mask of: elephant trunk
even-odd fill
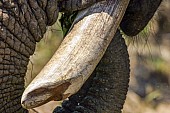
[[[54,23],[57,17],[57,4],[55,0],[51,0],[50,2],[47,2],[47,0],[37,0],[39,1],[33,0],[22,0],[16,1],[10,0],[6,0],[4,1],[0,1],[0,112],[14,113],[24,112],[28,112],[24,109],[23,109],[20,103],[21,99],[21,96],[24,90],[24,77],[27,69],[27,65],[29,61],[29,57],[34,53],[36,42],[39,42],[46,30],[46,26]],[[56,7],[52,7],[55,3]],[[45,13],[49,11],[51,12],[47,13]]]

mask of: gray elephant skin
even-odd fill
[[[102,0],[91,0],[83,2],[83,0],[25,0],[1,0],[0,3],[0,113],[27,113],[28,111],[21,106],[21,97],[24,91],[24,77],[27,70],[27,66],[29,61],[29,57],[34,53],[35,49],[36,42],[40,41],[46,31],[47,27],[53,25],[57,19],[59,11],[65,13],[85,9]],[[62,107],[58,107],[53,111],[56,113],[120,113],[126,98],[126,94],[128,89],[129,75],[130,70],[129,67],[129,58],[126,45],[118,29],[115,35],[107,49],[104,55],[91,75],[86,81],[79,91],[73,95],[69,96],[69,100],[65,100],[62,104]],[[143,30],[154,14],[159,6],[162,0],[130,0],[129,4],[124,15],[120,25],[121,30],[128,36],[134,36]],[[112,0],[116,2],[123,0]],[[50,99],[46,101],[47,103]]]

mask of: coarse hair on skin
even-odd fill
[[[153,55],[152,57],[152,49],[153,51],[152,45],[152,41],[156,42],[156,43],[158,42],[157,38],[156,38],[158,34],[157,35],[159,28],[158,21],[160,17],[159,17],[160,15],[158,14],[162,13],[163,10],[166,4],[167,1],[168,3],[168,0],[163,0],[160,6],[157,10],[152,18],[148,23],[147,25],[138,35],[134,36],[128,36],[124,33],[123,32],[122,30],[121,33],[125,39],[126,43],[129,48],[129,52],[133,51],[137,53],[136,54],[140,56],[145,50],[149,51],[149,55],[152,60]],[[141,60],[145,62],[146,59],[145,58],[141,58]],[[160,47],[158,44],[159,51],[161,51]]]
[[[163,0],[163,1],[160,6],[157,10],[154,15],[148,23],[146,27],[139,33],[135,36],[129,36],[122,32],[124,31],[121,31],[121,32],[126,41],[126,43],[129,47],[131,45],[137,48],[139,46],[143,45],[145,47],[149,47],[146,49],[149,49],[150,43],[149,45],[150,41],[149,43],[149,38],[153,38],[156,42],[158,41],[154,38],[156,34],[158,31],[158,26],[159,28],[157,21],[158,21],[160,17],[159,18],[159,13],[163,12],[162,11],[162,7],[164,7],[165,3],[168,0]]]

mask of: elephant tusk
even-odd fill
[[[43,69],[35,78],[25,90],[22,96],[21,103],[23,107],[28,109],[36,107],[48,102],[52,100],[61,100],[66,98],[77,92],[88,78],[91,74],[102,57],[105,52],[115,33],[118,27],[126,9],[129,2],[129,0],[110,0],[106,1],[100,2],[80,12],[79,13],[70,32],[63,41],[59,48],[56,52],[52,58]]]

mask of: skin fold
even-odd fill
[[[90,6],[97,2],[102,0],[91,0],[87,1],[79,0],[20,0],[1,0],[0,3],[0,113],[27,113],[28,111],[21,106],[21,96],[24,90],[24,77],[27,69],[27,65],[29,61],[29,57],[34,53],[36,42],[40,41],[46,31],[47,26],[50,26],[54,24],[58,17],[58,12],[70,12],[85,9]],[[69,113],[66,111],[78,113],[79,112],[90,113],[88,112],[101,113],[105,112],[110,113],[115,110],[115,113],[119,113],[123,107],[128,85],[129,69],[129,62],[128,58],[127,49],[121,36],[118,30],[116,35],[113,39],[105,54],[103,58],[100,62],[90,78],[86,81],[81,90],[69,98],[69,101],[63,101],[63,108],[56,108],[54,112],[61,113],[59,112]],[[130,0],[130,3],[127,9],[120,26],[123,31],[126,35],[132,36],[138,34],[147,24],[153,15],[160,4],[161,0],[153,1],[155,0],[145,0],[141,1],[137,0]]]

